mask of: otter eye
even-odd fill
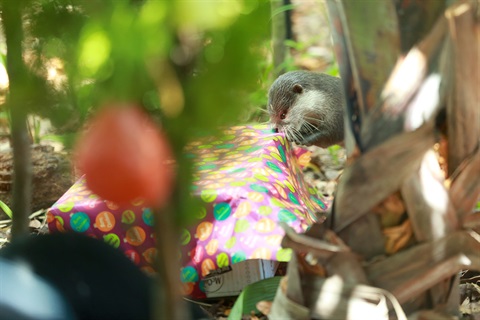
[[[293,92],[299,94],[303,92],[303,87],[299,84],[295,84],[292,89]]]
[[[285,112],[280,115],[280,119],[284,120],[286,117],[286,113]]]

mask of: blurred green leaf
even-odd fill
[[[296,41],[294,40],[288,39],[284,41],[285,46],[292,48],[298,51],[304,51],[307,46],[305,43]]]
[[[188,221],[188,216],[199,205],[190,192],[192,169],[190,160],[181,157],[185,145],[200,136],[216,134],[222,126],[241,123],[255,109],[265,105],[272,66],[266,60],[270,28],[270,7],[267,1],[224,0],[213,3],[200,2],[144,0],[140,1],[122,0],[31,0],[24,9],[25,49],[29,79],[24,89],[24,96],[29,98],[25,108],[31,113],[50,119],[55,129],[53,134],[40,137],[39,127],[34,123],[31,128],[32,137],[61,142],[68,149],[72,148],[77,134],[91,114],[106,104],[122,105],[126,103],[140,105],[148,111],[167,134],[178,161],[177,190],[175,196],[177,219]],[[264,114],[253,112],[255,120]]]
[[[3,212],[11,219],[12,219],[12,211],[4,202],[0,200],[0,210],[1,208]]]
[[[101,67],[107,63],[111,52],[111,45],[109,37],[101,27],[91,24],[82,32],[82,38],[81,38],[78,62],[80,71],[86,78],[95,76]]]
[[[332,158],[332,159],[335,164],[339,164],[340,158],[338,154],[342,149],[339,145],[331,145],[333,146],[329,146],[327,149]]]
[[[338,77],[339,75],[339,68],[337,63],[332,63],[325,71],[325,73],[329,75]]]
[[[76,140],[77,137],[76,133],[68,133],[60,135],[50,134],[42,136],[41,136],[40,140],[43,141],[49,141],[58,142],[62,144],[66,149],[72,149]]]
[[[177,0],[175,3],[175,17],[179,25],[185,27],[195,27],[201,30],[218,29],[227,29],[239,15],[245,12],[245,2],[238,0],[203,1],[187,1]],[[248,1],[254,3],[257,1]]]
[[[273,301],[274,298],[281,279],[283,277],[272,277],[249,285],[244,289],[237,299],[229,315],[228,320],[241,320],[243,315],[249,315],[253,311],[258,314],[259,312],[256,307],[256,304],[261,301]]]
[[[278,14],[288,11],[290,11],[294,9],[296,5],[294,4],[287,4],[289,5],[284,5],[278,8],[277,8],[272,12],[271,17],[273,17]],[[276,0],[272,0],[270,1],[274,1]]]

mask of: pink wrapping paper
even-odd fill
[[[116,248],[120,249],[143,270],[148,273],[154,273],[153,264],[156,253],[153,231],[153,212],[148,208],[144,207],[141,200],[134,202],[127,206],[120,206],[115,203],[100,198],[87,189],[85,177],[81,177],[48,211],[47,216],[48,227],[51,232],[61,231],[59,232],[73,231],[85,234],[92,237],[102,239]]]
[[[230,128],[218,139],[208,139],[190,144],[186,150],[186,156],[194,158],[196,173],[194,177],[193,194],[202,199],[203,207],[196,214],[196,222],[183,230],[180,239],[182,247],[181,254],[182,267],[180,274],[185,294],[197,298],[206,297],[199,283],[211,270],[228,266],[247,259],[261,259],[288,261],[290,257],[290,250],[281,248],[280,244],[284,233],[278,224],[279,220],[285,222],[299,232],[304,232],[315,219],[315,212],[324,211],[327,206],[316,195],[316,190],[305,184],[299,164],[308,162],[309,154],[300,149],[294,151],[282,134],[274,133],[265,126],[240,126]],[[124,251],[139,267],[149,273],[153,272],[153,260],[155,255],[152,212],[139,201],[123,207],[101,199],[86,189],[85,181],[83,177],[47,212],[50,231],[77,231],[101,239]]]

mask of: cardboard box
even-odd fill
[[[275,276],[275,275],[279,262],[277,261],[258,259],[247,260],[233,265],[223,272],[213,273],[202,280],[200,286],[204,288],[207,298],[235,296],[239,295],[242,291],[244,287],[255,282]]]

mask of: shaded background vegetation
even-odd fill
[[[194,135],[207,134],[220,125],[238,123],[239,119],[249,120],[252,109],[259,107],[263,99],[249,99],[262,85],[262,70],[269,69],[264,61],[269,51],[269,4],[262,1],[189,2],[179,1],[111,1],[24,0],[2,2],[4,29],[7,42],[21,44],[17,49],[7,48],[3,40],[1,60],[7,72],[3,74],[3,93],[7,102],[0,105],[2,118],[11,126],[15,121],[15,111],[19,111],[19,122],[25,122],[27,115],[37,115],[36,121],[30,122],[28,128],[31,142],[39,142],[40,118],[49,119],[56,133],[45,138],[59,140],[68,148],[72,147],[76,136],[91,113],[106,103],[120,104],[124,102],[142,105],[166,132],[178,156],[184,145]],[[180,165],[178,190],[189,189],[189,161],[177,156]],[[15,21],[12,12],[17,12],[20,19],[7,25],[10,17]],[[11,88],[18,88],[16,95],[11,94]],[[266,91],[262,90],[257,96],[264,96]],[[178,210],[178,217],[187,210]]]

